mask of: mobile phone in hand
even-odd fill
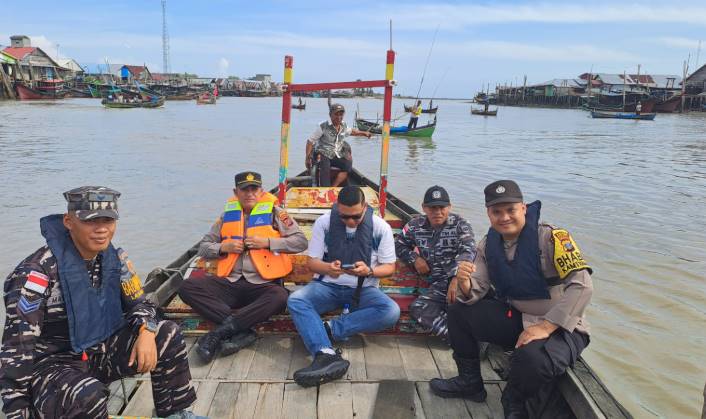
[[[341,267],[341,269],[346,270],[351,270],[355,268],[355,264],[342,264]]]

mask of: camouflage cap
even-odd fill
[[[106,217],[118,220],[119,217],[118,212],[117,201],[121,194],[117,191],[110,188],[99,186],[83,186],[68,191],[63,194],[68,203],[67,207],[68,211],[75,211],[77,217],[81,220],[88,220],[100,217]]]

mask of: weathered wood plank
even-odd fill
[[[286,383],[284,393],[283,411],[288,419],[306,419],[315,418],[317,414],[317,387],[304,388],[294,383]]]
[[[255,349],[255,355],[248,373],[247,378],[252,379],[265,379],[270,380],[285,379],[289,370],[292,348],[292,338],[279,336],[265,336],[259,340]]]
[[[193,379],[199,379],[207,377],[213,364],[213,360],[209,363],[204,363],[196,351],[199,345],[195,344],[191,347],[188,353],[188,361],[190,368],[191,375]]]
[[[234,419],[236,410],[235,410],[238,394],[240,387],[240,383],[220,383],[214,396],[207,416],[211,418]]]
[[[121,409],[126,405],[125,400],[129,401],[131,395],[137,385],[137,381],[133,378],[125,378],[125,399],[123,393],[123,388],[120,380],[117,380],[110,384],[111,394],[108,403],[108,410],[109,414],[114,415],[120,413]]]
[[[442,378],[450,378],[458,375],[458,373],[456,365],[452,355],[453,353],[449,346],[437,338],[432,337],[428,337],[427,342],[437,367],[440,373]]]
[[[359,336],[352,336],[346,341],[342,347],[342,357],[350,362],[350,366],[347,372],[346,378],[350,380],[367,380],[367,374],[365,360],[365,353],[364,349],[365,343],[363,339]]]
[[[282,409],[284,396],[284,383],[270,383],[266,384],[263,384],[260,393],[255,410],[254,417],[257,418],[278,419],[283,417],[283,413]]]
[[[416,389],[414,397],[415,409],[415,419],[426,419],[426,418],[421,400],[418,388],[415,383],[415,387],[417,387],[417,390]]]
[[[243,383],[240,387],[235,405],[235,410],[237,413],[238,419],[251,419],[255,417],[254,415],[261,388],[261,384],[255,383]]]
[[[123,415],[136,416],[144,416],[151,417],[156,416],[152,394],[151,383],[150,381],[141,381],[133,397],[132,397],[122,413]]]
[[[426,418],[428,419],[465,418],[470,416],[462,399],[443,399],[433,394],[429,388],[428,382],[418,382],[416,385],[422,404]]]
[[[413,419],[415,416],[415,405],[414,401],[417,390],[414,382],[403,380],[384,380],[380,382],[374,408],[373,416],[376,418],[397,419]]]
[[[197,415],[204,416],[208,413],[219,384],[217,381],[205,381],[200,383],[197,393],[197,399],[192,408],[193,413]]]
[[[293,374],[298,370],[306,367],[310,365],[312,358],[309,354],[301,338],[297,337],[293,339],[293,348],[291,358],[291,360],[287,374],[287,379],[293,379]]]
[[[379,385],[378,383],[352,383],[352,396],[353,416],[357,419],[367,419],[372,418]]]
[[[425,337],[405,337],[397,339],[400,353],[407,378],[411,381],[424,381],[439,377],[439,373]]]
[[[366,336],[364,349],[365,355],[366,370],[368,378],[373,380],[386,379],[405,379],[406,377],[397,341],[394,336]]]
[[[501,402],[502,390],[500,385],[494,384],[485,384],[485,388],[487,393],[486,405],[487,404],[494,419],[504,419],[504,411]]]
[[[230,367],[225,374],[225,378],[232,379],[245,379],[249,373],[256,351],[257,343],[240,350],[240,351],[235,354],[231,355],[232,359]]]
[[[319,387],[318,412],[318,419],[353,419],[352,387],[350,382],[340,381],[325,384]]]

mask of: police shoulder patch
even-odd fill
[[[573,239],[567,231],[562,229],[552,229],[552,237],[554,244],[554,265],[561,279],[565,279],[570,273],[581,270],[590,268]]]
[[[278,213],[278,217],[281,222],[287,227],[291,227],[293,224],[293,220],[285,210],[280,210]]]
[[[118,248],[118,255],[121,262],[121,286],[124,295],[132,300],[135,300],[143,295],[144,293],[142,286],[141,280],[137,274],[132,263],[128,258],[127,253],[122,248]]]

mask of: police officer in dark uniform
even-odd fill
[[[457,285],[456,275],[459,261],[473,261],[476,251],[473,231],[469,222],[459,215],[451,212],[451,203],[448,193],[443,187],[436,185],[429,188],[425,193],[422,205],[424,214],[409,221],[394,241],[398,258],[414,268],[418,273],[427,277],[431,286],[409,306],[410,316],[433,334],[445,339],[447,335],[447,305],[456,301]]]
[[[173,418],[194,418],[193,414],[185,410],[196,400],[195,392],[190,384],[190,375],[184,340],[176,324],[169,321],[158,321],[155,306],[146,299],[140,281],[124,251],[111,243],[118,217],[117,202],[120,193],[107,187],[85,186],[63,193],[69,205],[67,213],[45,216],[39,222],[46,244],[22,261],[8,277],[4,285],[4,301],[7,314],[0,355],[0,386],[6,418],[107,418],[108,384],[120,378],[151,371],[153,396],[158,416]]]
[[[502,398],[506,418],[527,418],[528,414],[525,402],[572,365],[589,342],[589,326],[583,314],[592,296],[591,270],[570,234],[565,230],[539,222],[541,201],[525,204],[519,186],[511,180],[500,180],[492,183],[485,188],[485,201],[491,226],[486,237],[479,243],[474,263],[460,262],[457,275],[459,295],[457,303],[448,307],[449,336],[459,375],[449,379],[434,379],[429,383],[432,391],[442,397],[462,397],[478,402],[485,400],[486,396],[480,371],[479,342],[489,342],[514,350],[510,360],[509,379]],[[495,296],[488,295],[492,286]]]

